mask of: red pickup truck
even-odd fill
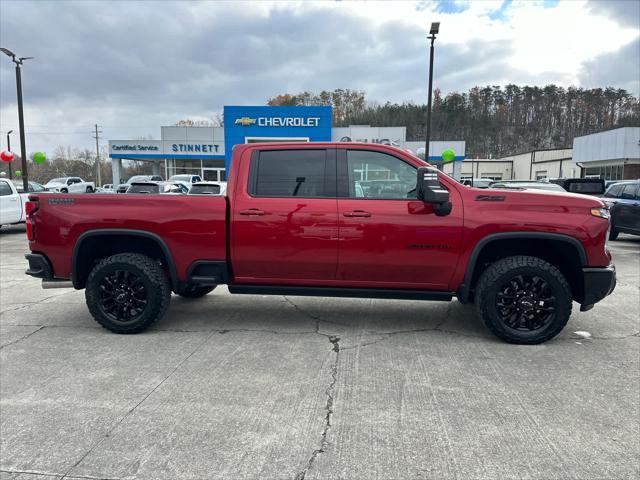
[[[478,189],[464,186],[405,151],[390,146],[355,143],[267,143],[241,145],[234,148],[226,197],[214,196],[32,194],[28,203],[27,232],[30,250],[28,274],[43,279],[43,287],[68,286],[85,290],[88,309],[100,324],[116,333],[138,333],[162,317],[168,307],[172,292],[187,297],[200,297],[224,283],[232,294],[265,294],[437,300],[450,301],[455,295],[461,303],[475,303],[481,320],[497,336],[511,343],[536,344],[556,336],[568,321],[574,300],[586,311],[614,290],[615,272],[606,244],[610,213],[599,199],[575,194],[522,190]]]

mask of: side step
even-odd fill
[[[373,289],[351,288],[319,287],[293,286],[251,285],[228,285],[229,293],[236,294],[269,295],[307,296],[330,297],[360,298],[396,299],[415,300],[444,301],[451,301],[454,294],[450,292],[419,290]]]
[[[42,289],[65,288],[73,288],[73,284],[71,280],[44,279],[42,281]]]

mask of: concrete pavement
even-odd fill
[[[569,324],[557,339],[538,346],[513,346],[498,341],[478,323],[473,306],[427,302],[246,296],[231,296],[223,287],[199,301],[174,297],[168,314],[147,333],[120,337],[97,326],[84,305],[84,293],[71,290],[41,290],[38,280],[24,276],[26,243],[23,226],[0,232],[0,479],[87,478],[130,479],[254,479],[405,479],[597,479],[639,478],[640,469],[640,237],[622,236],[610,245],[618,268],[618,285],[614,294],[589,312],[579,314],[576,304]]]

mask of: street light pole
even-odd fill
[[[21,157],[22,175],[24,191],[28,193],[28,174],[26,152],[25,129],[24,124],[22,90],[21,77],[21,66],[25,60],[32,59],[33,57],[18,57],[11,51],[5,48],[0,48],[0,51],[11,57],[16,66],[16,76],[17,96],[18,104],[19,124],[21,148]]]
[[[425,158],[425,161],[429,162],[429,152],[431,128],[432,93],[433,73],[434,43],[436,36],[439,31],[440,22],[433,22],[431,25],[430,36],[426,37],[430,40],[430,55],[429,68],[428,91],[427,117],[426,124]],[[438,168],[442,169],[442,165],[440,163]]]
[[[6,135],[7,135],[7,149],[10,153],[11,152],[10,139],[10,134],[13,133],[13,130],[9,130]],[[13,161],[9,162],[9,178],[11,181],[12,177],[12,162]]]

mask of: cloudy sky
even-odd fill
[[[475,85],[522,84],[625,88],[637,96],[640,92],[640,2],[636,0],[575,0],[563,1],[469,0],[402,2],[176,2],[20,1],[0,0],[0,44],[21,56],[35,56],[23,68],[27,150],[52,152],[57,145],[92,147],[91,129],[94,123],[100,124],[105,139],[121,139],[160,135],[160,125],[173,124],[182,118],[211,119],[226,105],[263,104],[270,97],[284,92],[315,91],[347,88],[364,90],[369,100],[426,102],[427,57],[426,30],[431,21],[441,21],[441,32],[437,39],[434,85],[444,91],[464,91]],[[5,149],[5,131],[18,128],[14,69],[8,57],[2,56],[0,63],[0,145]],[[19,140],[14,133],[14,151]]]

